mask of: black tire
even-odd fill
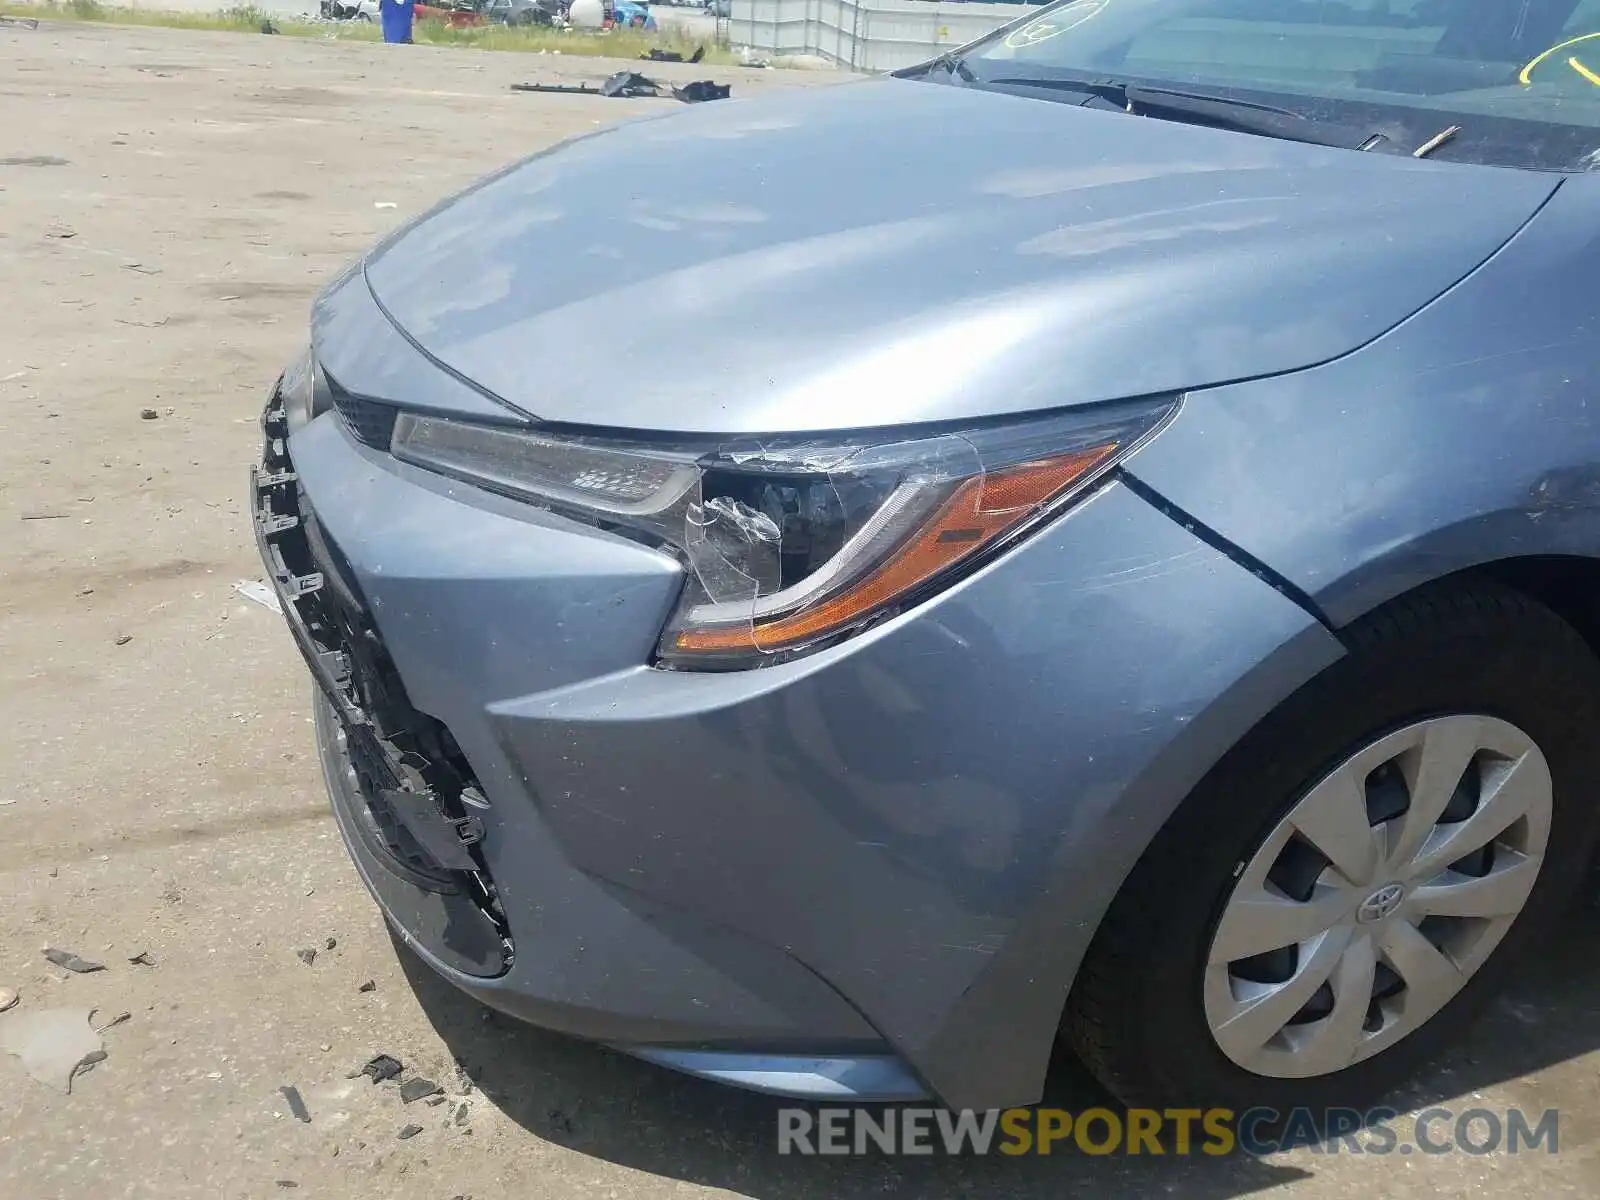
[[[1063,1020],[1064,1037],[1086,1066],[1125,1104],[1140,1107],[1312,1108],[1367,1106],[1457,1040],[1527,950],[1559,917],[1585,878],[1598,826],[1595,781],[1600,778],[1600,663],[1571,626],[1531,598],[1487,582],[1447,581],[1398,600],[1352,626],[1345,635],[1352,652],[1293,695],[1228,753],[1182,806],[1138,863],[1108,912],[1077,977]],[[1503,941],[1461,991],[1428,1022],[1384,1051],[1333,1074],[1306,1079],[1269,1078],[1246,1071],[1224,1055],[1211,1036],[1202,1000],[1202,975],[1212,936],[1237,872],[1304,792],[1355,751],[1393,729],[1452,712],[1484,713],[1511,722],[1533,738],[1549,762],[1554,789],[1552,824],[1543,869],[1525,906]]]

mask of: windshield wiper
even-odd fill
[[[957,77],[968,83],[977,82],[977,77],[966,64],[963,58],[953,50],[937,56],[919,69],[921,74],[925,75],[936,69],[942,69],[949,75]]]
[[[1373,149],[1386,138],[1366,130],[1316,121],[1292,111],[1251,101],[1163,87],[1139,85],[1110,79],[1041,78],[998,78],[983,80],[984,84],[1069,91],[1105,100],[1131,114],[1191,123],[1313,144],[1350,149]]]

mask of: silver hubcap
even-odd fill
[[[1306,793],[1243,867],[1214,934],[1204,976],[1204,1006],[1214,1039],[1231,1061],[1258,1075],[1301,1078],[1331,1073],[1380,1052],[1423,1024],[1453,998],[1495,949],[1528,899],[1542,865],[1552,814],[1552,783],[1546,759],[1529,737],[1505,721],[1485,716],[1456,715],[1424,721],[1380,739],[1353,756]]]

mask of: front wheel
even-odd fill
[[[1254,1107],[1361,1105],[1376,1098],[1456,1039],[1513,968],[1519,952],[1549,929],[1582,880],[1596,832],[1600,666],[1571,626],[1533,600],[1489,585],[1449,584],[1401,600],[1352,627],[1350,653],[1290,699],[1232,750],[1184,804],[1135,869],[1098,932],[1069,1001],[1064,1032],[1085,1063],[1129,1105]]]

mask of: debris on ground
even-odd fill
[[[278,614],[282,613],[281,603],[275,591],[264,583],[256,580],[240,580],[233,584],[233,590],[244,598],[263,606]]]
[[[375,991],[376,985],[374,980],[367,980],[358,986],[357,991],[364,993]]]
[[[677,51],[652,48],[638,57],[642,59],[661,62],[697,64],[703,60],[706,48],[702,45],[696,48],[692,55],[686,60],[681,53]]]
[[[296,950],[296,956],[305,964],[309,966],[314,964],[317,953],[315,948],[308,947]]]
[[[432,1080],[420,1077],[414,1077],[405,1081],[400,1088],[400,1095],[402,1102],[408,1104],[416,1100],[435,1095],[442,1091],[439,1085]]]
[[[71,1080],[86,1073],[99,1063],[105,1061],[108,1056],[106,1051],[102,1048],[91,1051],[80,1060],[68,1081],[68,1091],[70,1092]]]
[[[283,1189],[293,1189],[298,1188],[298,1184],[295,1180],[280,1179],[275,1181],[276,1186]]]
[[[160,415],[156,409],[147,407],[141,409],[139,415],[142,420],[150,421],[157,420]]]
[[[279,30],[275,23],[269,19],[263,19],[260,24],[260,32],[265,35],[277,35]]]
[[[398,207],[397,202],[389,201],[375,201],[374,208],[378,210],[392,210]]]
[[[0,26],[18,26],[36,31],[39,26],[39,20],[35,18],[25,18],[0,14]]]
[[[45,958],[52,963],[71,972],[81,974],[105,970],[103,964],[84,959],[70,951],[47,947],[43,952]],[[118,644],[128,639],[119,637]]]
[[[600,94],[610,97],[623,97],[654,96],[659,94],[660,86],[657,82],[639,73],[628,71],[619,71],[607,78],[600,86]]]
[[[152,967],[156,965],[153,957],[146,951],[142,951],[129,957],[127,961],[131,964]]]
[[[115,637],[114,642],[117,646],[122,646],[131,642],[132,638],[132,634],[120,634]]]
[[[100,1036],[91,1026],[93,1010],[86,1008],[61,1008],[36,1011],[19,1011],[0,1018],[0,1049],[15,1055],[32,1079],[70,1095],[74,1078],[106,1058]]]
[[[0,1013],[7,1011],[18,1003],[20,997],[17,989],[6,987],[0,987]]]
[[[130,1020],[132,1016],[131,1012],[124,1011],[104,1024],[97,1027],[97,1033],[103,1033]]]
[[[369,1076],[375,1084],[397,1077],[403,1070],[403,1064],[398,1060],[386,1054],[379,1054],[362,1067],[358,1074]]]
[[[279,1089],[289,1107],[292,1117],[304,1123],[311,1123],[311,1116],[297,1087],[290,1085],[283,1085]]]
[[[470,1105],[466,1102],[461,1102],[457,1104],[454,1113],[454,1124],[457,1126],[465,1126],[468,1122],[470,1111]]]
[[[513,91],[595,95],[618,98],[657,97],[667,94],[688,104],[726,98],[731,95],[731,85],[721,84],[706,80],[691,82],[681,87],[666,85],[636,72],[623,70],[615,73],[597,86],[590,84],[519,83],[510,85]]]
[[[337,941],[336,938],[330,937],[325,940],[324,946],[326,950],[331,951],[335,949],[337,945]]]
[[[427,1097],[426,1103],[431,1107],[436,1107],[444,1104],[447,1100],[446,1096],[441,1093]]]
[[[399,1130],[397,1136],[401,1140],[407,1140],[422,1132],[422,1126],[414,1124],[408,1124]]]
[[[729,98],[732,86],[703,80],[692,82],[681,87],[673,87],[671,90],[674,97],[685,103],[695,103]]]

